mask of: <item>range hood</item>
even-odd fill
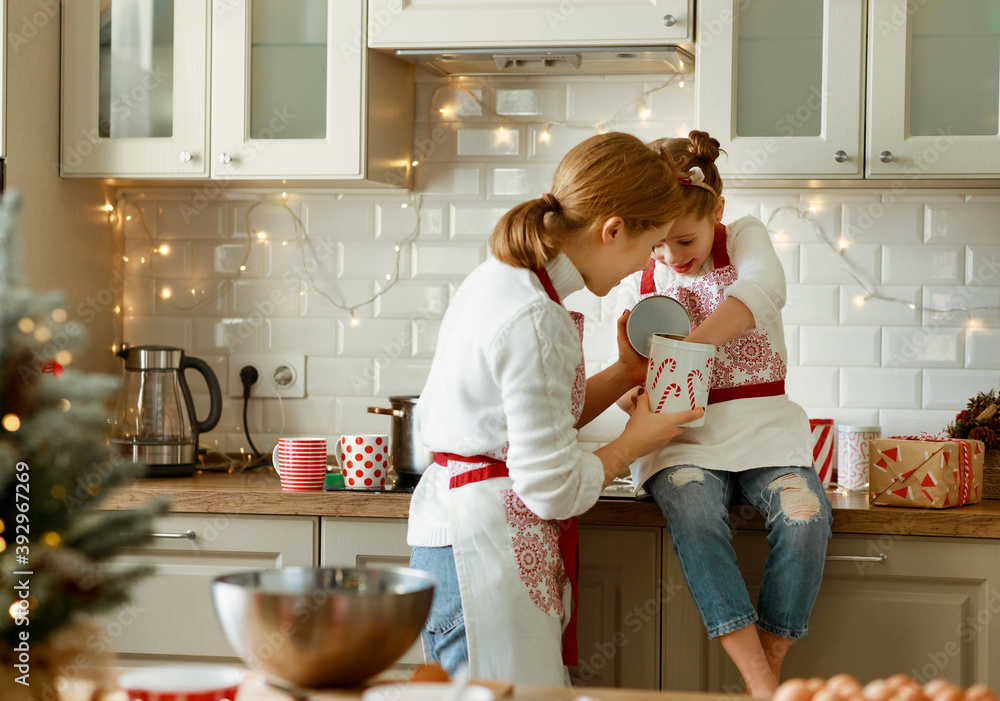
[[[544,75],[551,74],[572,75],[686,73],[693,71],[694,65],[693,55],[680,46],[667,46],[589,47],[548,49],[540,48],[495,49],[481,48],[452,51],[421,49],[399,49],[394,52],[396,56],[438,75]]]

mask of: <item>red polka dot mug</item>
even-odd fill
[[[346,435],[341,437],[339,448],[339,456],[344,475],[345,487],[349,489],[374,489],[384,487],[388,465],[388,435],[370,434]]]

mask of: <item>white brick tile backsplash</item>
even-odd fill
[[[927,328],[887,327],[883,329],[882,362],[883,367],[901,367],[958,368],[964,366],[964,330],[959,328]]]
[[[224,201],[216,201],[194,198],[190,200],[164,200],[160,202],[157,235],[159,239],[173,239],[177,238],[192,239],[198,238],[215,239],[226,237],[231,229],[228,225],[229,205]]]
[[[874,202],[846,203],[843,208],[843,236],[847,241],[865,243],[920,243],[923,239],[924,210],[920,203],[894,201],[887,203],[880,199]]]
[[[361,240],[369,242],[372,238],[372,223],[376,204],[365,201],[357,202],[325,198],[303,202],[303,214],[302,219],[307,232],[310,236],[322,235],[345,241]],[[408,201],[408,198],[400,198],[400,201]],[[383,206],[391,206],[387,201]]]
[[[855,281],[841,266],[835,257],[824,244],[804,244],[799,245],[800,255],[800,267],[799,282],[808,284],[829,283],[851,284]],[[840,254],[844,260],[867,282],[876,284],[880,282],[880,261],[883,254],[880,246],[867,244],[852,244]]]
[[[469,245],[426,245],[418,244],[414,246],[413,264],[411,276],[416,279],[441,278],[453,278],[462,279],[485,259],[486,243],[477,246]]]
[[[456,130],[456,141],[455,152],[457,156],[462,157],[470,156],[475,157],[491,156],[496,157],[515,157],[521,155],[521,128],[507,126],[483,129],[477,128],[460,128]]]
[[[208,435],[213,437],[217,434],[238,433],[242,435],[243,429],[243,419],[242,412],[243,402],[242,398],[232,398],[227,396],[227,391],[223,388],[222,414],[219,423]],[[261,418],[262,410],[260,401],[252,401],[247,404],[247,424],[258,448],[262,447],[256,439],[256,433],[260,432],[262,424]],[[192,398],[194,402],[197,416],[202,419],[207,416],[210,405],[210,401],[207,394],[195,394],[192,390]],[[208,447],[200,444],[203,436],[199,436],[199,447]]]
[[[966,275],[965,282],[969,285],[979,285],[1000,286],[1000,245],[989,246],[985,245],[972,245],[966,249]]]
[[[994,243],[1000,239],[1000,204],[986,204],[959,203],[954,204],[927,204],[927,219],[924,240],[929,243],[968,244],[973,243]]]
[[[880,411],[877,423],[881,428],[882,437],[905,435],[920,435],[924,433],[935,435],[949,424],[954,418],[958,408],[954,411],[906,410],[889,409]]]
[[[1000,368],[1000,329],[971,329],[966,331],[966,368]]]
[[[123,340],[127,345],[164,345],[180,347],[187,349],[192,348],[191,337],[192,320],[181,318],[166,318],[137,316],[133,317],[125,316]]]
[[[928,369],[923,371],[923,408],[930,409],[951,410],[953,414],[965,407],[968,399],[983,391],[993,388],[1000,388],[1000,370],[950,370]]]
[[[791,400],[803,406],[808,405],[814,407],[839,407],[839,367],[806,367],[800,366],[789,369],[786,379],[786,390]]]
[[[377,367],[377,383],[374,393],[385,396],[408,396],[421,394],[430,370],[430,360],[408,360],[399,358],[382,363]]]
[[[917,409],[921,407],[921,369],[887,368],[842,368],[840,376],[841,382],[840,394],[841,406],[845,408],[904,409]]]
[[[964,252],[961,246],[932,246],[891,244],[883,247],[882,258],[882,282],[889,284],[960,284],[964,278]]]
[[[374,393],[376,373],[374,360],[367,358],[336,358],[316,356],[308,356],[306,368],[306,393],[310,396],[326,396],[330,395],[371,397]]]
[[[853,325],[877,325],[894,326],[898,325],[915,326],[920,324],[921,312],[915,308],[911,309],[908,305],[921,305],[921,288],[916,286],[894,286],[886,285],[878,287],[878,292],[884,296],[905,300],[904,303],[871,298],[860,301],[867,294],[861,287],[854,285],[843,285],[840,289],[840,317],[841,323]]]
[[[231,353],[293,352],[306,354],[307,398],[285,400],[285,428],[276,399],[251,402],[249,419],[258,447],[266,451],[282,433],[315,433],[337,439],[343,431],[389,433],[388,419],[366,413],[368,406],[389,405],[384,396],[419,394],[427,378],[444,308],[468,273],[488,257],[487,241],[498,220],[514,205],[548,191],[559,159],[623,107],[609,126],[645,139],[685,136],[693,126],[693,74],[645,97],[651,116],[642,121],[633,100],[664,82],[664,76],[503,76],[463,79],[461,89],[445,86],[449,80],[422,73],[417,76],[414,190],[288,189],[287,204],[301,218],[311,242],[304,270],[292,218],[275,190],[229,183],[217,188],[129,187],[110,198],[125,198],[124,244],[123,341],[177,345],[223,369]],[[838,423],[881,424],[891,433],[937,432],[974,392],[1000,384],[1000,197],[995,189],[896,187],[886,183],[864,188],[763,188],[733,180],[726,183],[726,223],[750,214],[769,224],[789,288],[784,312],[789,394],[815,418],[834,418]],[[566,307],[584,312],[589,373],[608,366],[616,356],[617,293],[601,299],[584,290],[568,297]],[[241,402],[227,398],[220,427],[204,437],[204,445],[223,450],[249,450],[241,431]],[[842,238],[850,244],[842,256],[876,293],[904,300],[901,304],[873,299],[858,307],[853,300],[864,292],[819,239],[810,222],[834,245]],[[591,449],[618,435],[627,417],[613,406],[580,434]],[[377,301],[361,305],[384,286],[395,262],[394,246],[414,232],[420,202],[420,235],[403,246],[399,282]],[[910,306],[989,307],[971,314],[940,316]],[[185,310],[190,290],[222,291],[218,298]],[[358,326],[321,292],[348,307],[357,305]],[[245,215],[253,207],[253,227],[265,237],[248,239]],[[173,307],[156,294],[169,286]],[[162,243],[170,247],[167,255],[149,253]],[[195,393],[200,411],[206,399],[199,386]]]
[[[803,285],[789,284],[787,288],[786,304],[782,311],[782,318],[786,323],[799,324],[838,324],[840,303],[839,296],[839,287],[835,285]]]
[[[220,315],[226,312],[232,291],[228,283],[224,281],[214,280],[203,281],[199,280],[194,281],[182,279],[160,278],[156,280],[155,303],[156,314],[166,316]]]
[[[377,362],[384,362],[385,359],[408,358],[412,357],[412,329],[410,321],[393,320],[366,319],[356,326],[342,320],[338,320],[337,338],[338,342],[338,354],[344,356],[375,358]]]
[[[846,366],[878,366],[880,361],[881,331],[878,327],[816,326],[801,326],[801,351],[800,360],[802,365]]]
[[[483,193],[486,179],[485,174],[485,166],[478,164],[463,164],[460,168],[452,164],[440,163],[426,163],[418,168],[416,179],[421,192],[431,195],[463,195],[478,196]]]
[[[923,306],[935,309],[951,309],[985,307],[971,312],[971,318],[980,326],[1000,328],[1000,287],[969,286],[945,287],[929,286],[923,288]],[[924,324],[930,326],[968,326],[970,318],[965,312],[940,312],[924,311]]]

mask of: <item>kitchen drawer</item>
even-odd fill
[[[101,640],[94,643],[105,649],[116,650],[124,664],[146,660],[151,656],[173,660],[196,658],[235,661],[235,656],[217,622],[211,598],[211,581],[218,576],[249,570],[297,566],[315,566],[317,559],[318,519],[314,517],[229,515],[225,514],[166,515],[155,520],[153,531],[162,535],[143,547],[124,551],[113,563],[148,564],[155,567],[155,573],[139,582],[133,589],[133,602],[105,616]],[[172,536],[193,532],[193,538]]]

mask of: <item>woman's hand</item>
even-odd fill
[[[618,318],[617,325],[618,362],[622,365],[624,370],[633,381],[632,386],[642,385],[645,381],[648,359],[640,355],[632,346],[628,339],[627,332],[627,320],[631,312],[627,310]]]

